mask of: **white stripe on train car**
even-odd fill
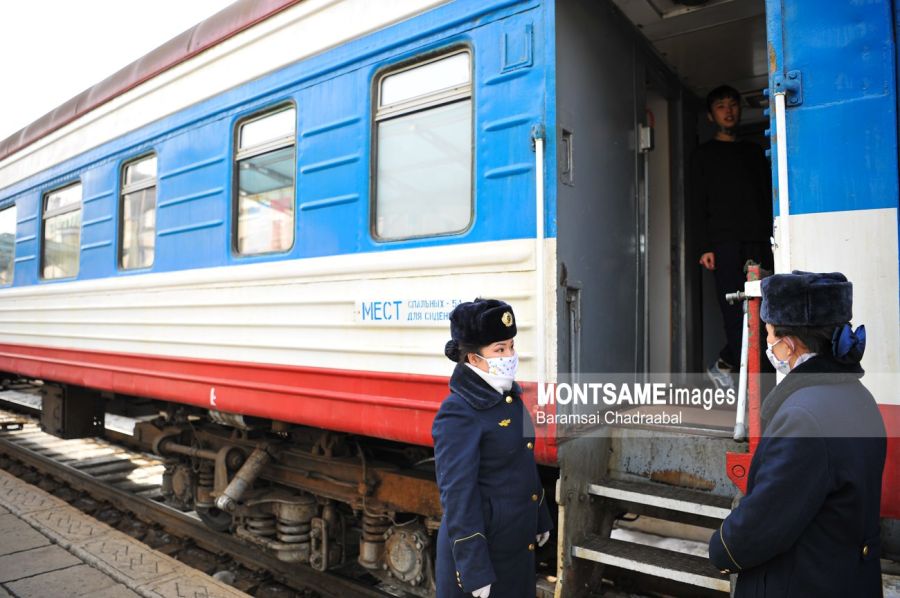
[[[448,1],[444,0],[401,0],[390,2],[372,2],[368,0],[305,0],[178,65],[116,98],[0,162],[0,189],[10,185],[127,133],[279,68],[405,19]]]
[[[0,344],[9,344],[329,368],[447,375],[449,365],[442,352],[450,333],[447,319],[386,320],[385,306],[402,300],[403,314],[449,312],[428,302],[452,299],[471,300],[477,296],[502,298],[515,306],[518,323],[517,347],[521,350],[521,379],[533,379],[535,372],[534,240],[516,240],[436,247],[326,257],[38,285],[0,290]],[[545,256],[555,261],[555,239],[545,240]],[[360,314],[360,303],[368,303],[369,314]],[[547,352],[554,356],[556,346],[550,345]]]
[[[900,405],[900,393],[896,392],[900,368],[900,314],[898,310],[898,297],[900,293],[900,277],[898,273],[898,210],[894,208],[791,215],[791,264],[793,269],[820,272],[843,272],[853,284],[853,325],[867,324],[867,346],[862,364],[867,373],[862,380],[880,403]]]

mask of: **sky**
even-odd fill
[[[8,137],[76,95],[233,2],[232,0],[54,0],[0,0],[0,140]]]

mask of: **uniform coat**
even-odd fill
[[[515,383],[509,393],[499,394],[465,364],[458,364],[450,380],[451,393],[443,402],[432,427],[435,450],[435,464],[443,515],[438,535],[436,573],[438,598],[471,596],[471,592],[492,583],[491,598],[527,598],[535,596],[535,549],[536,535],[552,528],[547,502],[534,459],[534,429],[529,415],[521,401],[521,390]]]
[[[718,568],[738,573],[735,597],[773,596],[860,597],[881,596],[879,521],[882,472],[886,453],[885,429],[874,398],[859,381],[863,370],[857,365],[843,365],[829,357],[815,357],[795,368],[766,398],[762,407],[763,435],[751,462],[747,494],[710,539],[709,558]]]

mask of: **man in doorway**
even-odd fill
[[[690,181],[696,208],[700,213],[699,263],[714,274],[718,301],[722,315],[727,342],[715,362],[708,367],[707,373],[716,385],[724,389],[734,387],[732,375],[739,367],[742,336],[742,308],[740,304],[730,305],[725,301],[725,294],[743,289],[745,279],[744,264],[751,259],[771,271],[773,263],[770,242],[772,219],[771,179],[770,166],[761,147],[755,143],[738,140],[737,131],[741,115],[741,96],[736,89],[723,85],[712,90],[707,97],[707,119],[717,127],[714,137],[697,148],[692,157]]]

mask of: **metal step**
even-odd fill
[[[730,580],[724,576],[705,558],[639,544],[594,536],[590,536],[579,545],[572,548],[572,556],[619,568],[726,593],[730,591]]]
[[[635,513],[646,507],[682,513],[714,520],[722,520],[727,517],[731,510],[731,499],[701,491],[646,482],[633,482],[618,480],[608,480],[601,483],[590,485],[588,490],[591,495],[608,498],[635,507]]]

